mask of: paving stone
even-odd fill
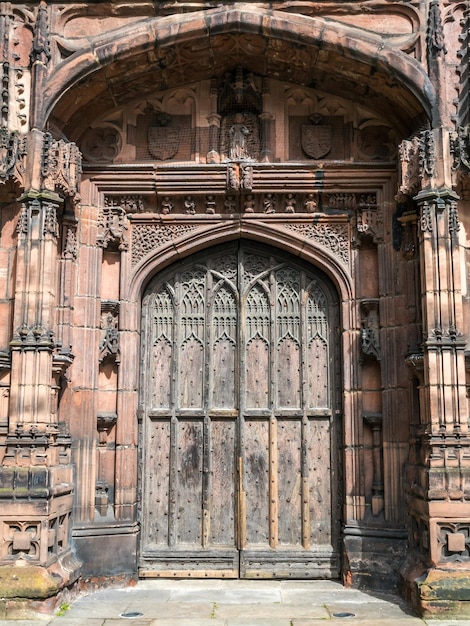
[[[416,617],[397,604],[392,603],[380,602],[368,603],[370,602],[360,603],[341,603],[331,600],[325,605],[333,618],[335,613],[345,612],[349,612],[354,614],[357,619],[388,619],[395,618]]]
[[[245,605],[241,604],[223,605],[218,606],[216,610],[216,616],[219,618],[233,618],[237,617],[244,618],[265,618],[269,617],[276,618],[318,618],[329,619],[329,612],[322,605],[304,604],[295,605],[289,604],[263,604],[257,605]]]

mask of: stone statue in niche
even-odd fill
[[[256,114],[249,112],[242,112],[240,111],[223,117],[221,125],[221,141],[220,152],[225,161],[256,161],[259,157],[260,148],[259,129],[259,121]]]
[[[235,160],[240,160],[249,158],[246,147],[246,139],[250,132],[250,131],[244,123],[245,117],[243,113],[237,113],[234,117],[234,122],[229,130],[230,140],[230,159]]]

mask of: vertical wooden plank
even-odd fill
[[[278,479],[278,448],[277,425],[277,419],[272,415],[269,421],[269,544],[271,548],[277,548],[279,540],[279,502]]]
[[[269,486],[269,423],[267,419],[245,419],[245,434],[244,465],[246,500],[246,545],[262,545],[266,547],[269,545],[269,517],[270,513],[269,500],[270,493]]]
[[[243,550],[246,546],[247,542],[247,504],[246,491],[244,488],[244,467],[243,462],[244,458],[241,454],[238,459],[238,516],[236,525],[237,529],[237,546],[239,550]]]
[[[237,476],[236,468],[235,433],[235,422],[234,418],[218,419],[212,418],[211,422],[210,453],[211,463],[209,492],[210,534],[210,546],[226,546],[235,547],[235,491]]]
[[[145,483],[145,493],[147,498],[146,507],[147,512],[142,521],[142,531],[144,546],[166,546],[168,542],[169,500],[169,477],[170,437],[170,418],[164,419],[149,420],[148,429],[148,454],[146,460],[146,470],[144,475]]]
[[[178,470],[177,466],[178,462],[178,444],[177,440],[178,422],[176,415],[172,415],[170,426],[170,455],[169,464],[170,468],[169,475],[169,534],[168,543],[170,547],[174,547],[177,542],[176,530],[177,528],[177,507],[176,494],[178,475]]]
[[[152,371],[152,408],[157,409],[170,408],[171,389],[172,344],[169,340],[162,336],[156,340],[153,348]]]
[[[280,408],[300,408],[300,353],[299,344],[290,337],[284,337],[279,342],[277,348],[277,364],[278,362],[276,381],[277,379],[277,406]]]
[[[302,545],[304,549],[309,549],[311,545],[310,522],[310,507],[309,478],[308,460],[309,450],[308,434],[309,428],[309,423],[307,415],[304,413],[301,425],[301,465],[302,487],[301,493],[302,503],[302,508],[301,512],[302,516]]]
[[[211,490],[210,477],[212,461],[211,456],[211,421],[206,413],[203,422],[203,443],[201,451],[202,457],[202,474],[201,478],[202,500],[202,546],[207,549],[209,546],[210,540],[211,526],[212,518],[211,520],[210,502],[212,498]]]
[[[204,361],[204,347],[201,341],[195,337],[191,336],[183,342],[180,351],[180,367],[179,374],[180,396],[180,408],[203,408],[203,383]]]
[[[267,342],[263,339],[259,338],[255,338],[249,341],[246,351],[246,407],[253,409],[268,408],[269,386],[269,365],[270,361],[269,356],[269,348]]]
[[[190,419],[180,419],[178,424],[177,441],[177,453],[178,459],[176,500],[177,508],[177,544],[191,545],[194,549],[200,547],[202,543],[202,475],[203,425],[202,420]]]
[[[277,469],[278,483],[277,487],[278,493],[278,517],[279,521],[278,538],[280,546],[295,546],[299,547],[302,543],[302,517],[301,494],[302,487],[301,466],[301,419],[287,419],[277,418],[277,433],[278,465]]]
[[[321,407],[325,407],[329,406],[328,371],[328,345],[321,337],[317,336],[310,340],[308,344],[307,393],[307,404],[308,408]]]
[[[331,493],[330,474],[331,470],[330,455],[330,423],[329,418],[310,418],[309,423],[309,434],[308,438],[309,456],[309,489],[310,511],[310,531],[312,543],[319,545],[331,544]]]
[[[307,349],[307,366],[306,371],[307,387],[306,406],[309,408],[330,406],[330,394],[329,331],[328,304],[325,294],[316,281],[309,286],[306,307],[306,335],[303,342]]]

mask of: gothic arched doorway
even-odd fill
[[[144,292],[142,314],[142,366],[141,389],[142,445],[140,576],[153,576],[317,578],[338,577],[340,568],[339,547],[340,491],[338,441],[340,435],[339,314],[336,292],[322,273],[274,250],[244,241],[215,249],[179,262],[155,277]]]

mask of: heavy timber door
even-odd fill
[[[338,310],[334,295],[324,278],[283,258],[282,254],[246,244],[226,247],[180,264],[154,278],[143,299],[142,375],[142,482],[140,575],[145,576],[173,576],[311,578],[337,577],[339,570],[338,541],[338,494],[335,410],[336,403]]]

